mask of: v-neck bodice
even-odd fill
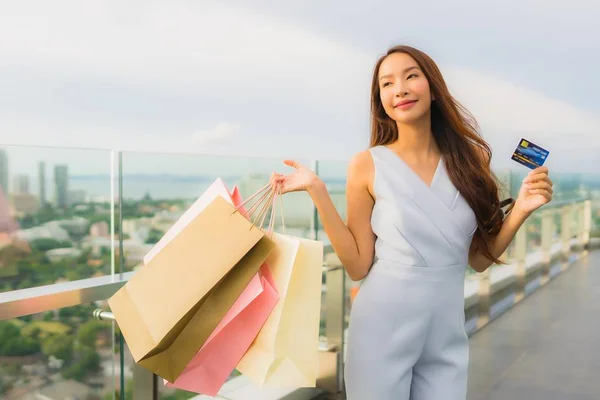
[[[429,187],[398,155],[385,146],[377,146],[370,149],[375,167],[375,178],[373,186],[376,200],[371,219],[372,228],[377,237],[375,247],[376,259],[387,260],[413,266],[444,266],[467,262],[469,249],[473,234],[477,226],[475,216],[471,208],[450,180],[443,157],[441,157]]]
[[[419,179],[423,182],[423,184],[429,188],[433,185],[440,169],[440,166],[443,162],[442,156],[440,155],[438,162],[434,171],[434,173],[429,184],[428,184],[396,153],[393,150],[386,146],[379,146],[389,152],[395,157],[408,169]]]

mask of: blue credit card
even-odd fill
[[[549,151],[540,147],[533,143],[525,139],[521,139],[519,144],[513,154],[511,158],[515,161],[531,169],[534,169],[538,167],[543,165],[549,155]]]

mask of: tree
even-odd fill
[[[46,252],[46,251],[58,248],[64,248],[71,247],[71,243],[68,241],[61,241],[51,238],[39,238],[31,241],[30,244],[32,251]]]
[[[162,237],[164,233],[154,228],[149,232],[148,237],[145,243],[148,244],[154,244],[158,242]]]
[[[26,337],[13,337],[7,341],[0,344],[0,355],[9,356],[23,356],[35,354],[40,351],[40,344],[33,339]]]
[[[53,335],[45,339],[42,343],[42,352],[48,357],[53,356],[68,363],[73,359],[73,353],[74,337],[70,335]]]
[[[9,389],[7,384],[5,384],[3,379],[1,375],[0,377],[0,395],[1,395],[5,394],[8,390]]]
[[[0,321],[0,355],[9,356],[21,356],[33,354],[39,352],[40,346],[34,339],[26,337],[22,337],[20,328],[8,321]]]
[[[62,370],[61,373],[65,379],[74,379],[80,381],[82,381],[88,373],[98,371],[100,368],[100,357],[95,350],[87,346],[80,346],[75,357],[79,360],[72,365]]]
[[[106,324],[101,321],[90,320],[80,326],[79,331],[78,329],[77,339],[80,344],[94,348],[95,346],[96,340],[99,332],[107,328]]]
[[[185,391],[181,390],[179,390],[173,394],[165,395],[164,394],[160,396],[161,400],[187,400],[192,398],[196,396],[196,395],[190,392]]]
[[[0,347],[4,343],[13,338],[20,336],[20,329],[15,325],[9,321],[0,321]]]

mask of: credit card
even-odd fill
[[[521,139],[519,144],[513,154],[511,158],[515,161],[531,169],[534,169],[538,167],[543,165],[549,155],[549,151],[540,147],[533,143],[525,139]]]

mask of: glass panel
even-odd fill
[[[345,222],[347,218],[347,208],[346,185],[348,161],[322,160],[318,160],[317,173],[326,185],[330,196],[336,209]],[[326,266],[332,267],[338,265],[339,261],[332,248],[328,237],[323,229],[320,216],[316,213],[317,239],[324,242],[324,261]],[[349,320],[349,312],[353,297],[358,287],[358,283],[351,280],[344,271],[345,276],[342,293],[344,297],[343,301],[345,309],[344,315],[342,316],[344,324],[343,329],[347,328]],[[323,280],[323,307],[321,315],[321,334],[325,339],[326,333],[327,289],[327,277],[324,273]],[[337,293],[339,292],[338,288],[331,288]]]
[[[90,150],[11,146],[0,149],[0,292],[111,274],[110,207],[110,152],[102,150]]]
[[[75,306],[5,321],[0,321],[0,398],[29,399],[61,399],[66,398],[93,399],[113,399],[112,394],[115,388],[115,360],[113,350],[114,342],[112,332],[112,322],[93,320],[92,313],[99,304],[83,304]]]
[[[142,262],[143,257],[182,214],[217,178],[221,178],[230,190],[237,186],[244,200],[268,182],[273,170],[289,173],[290,169],[283,164],[281,159],[248,158],[236,157],[160,154],[126,152],[122,154],[123,216],[123,225],[125,265],[124,271],[130,271]],[[286,234],[304,237],[312,237],[311,228],[312,202],[306,193],[287,193],[283,198],[284,221]],[[275,231],[281,231],[280,204],[278,201],[276,212]],[[304,159],[298,161],[310,165]]]

